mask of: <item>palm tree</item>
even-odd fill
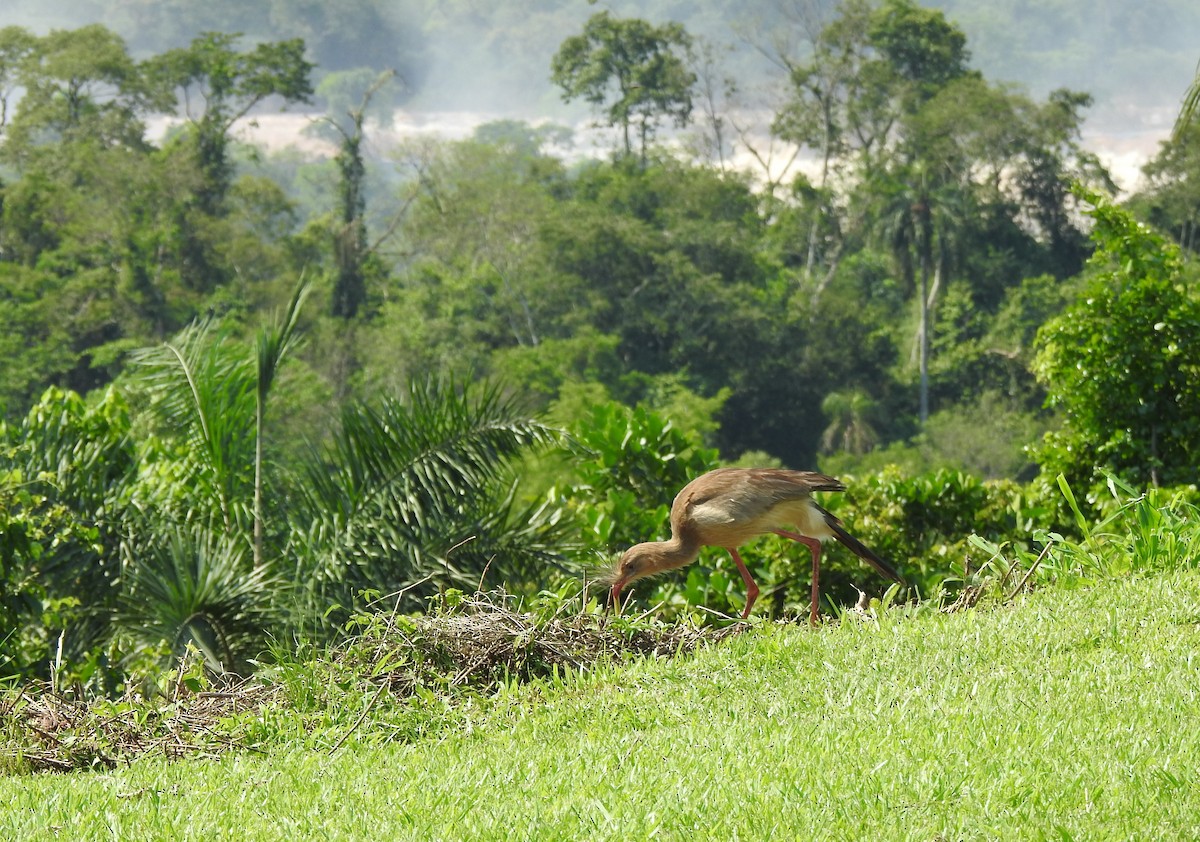
[[[878,203],[873,214],[878,221],[878,230],[886,239],[901,274],[904,287],[909,290],[915,288],[918,300],[918,327],[916,339],[919,374],[919,419],[923,425],[929,416],[929,367],[930,323],[940,288],[947,283],[954,233],[964,217],[970,201],[970,186],[938,171],[931,165],[917,159],[882,171],[873,185],[872,201]]]
[[[871,422],[877,406],[870,396],[861,390],[830,392],[822,402],[821,410],[831,420],[821,437],[822,452],[829,453],[839,450],[854,454],[863,454],[872,450],[879,441],[879,437]]]
[[[1172,142],[1177,142],[1181,139],[1184,132],[1200,112],[1200,65],[1198,65],[1196,77],[1185,93],[1183,103],[1172,133]]]
[[[149,524],[123,546],[128,571],[115,620],[117,627],[142,648],[152,648],[166,642],[173,660],[185,656],[189,648],[197,649],[210,669],[217,672],[240,671],[267,643],[266,632],[276,611],[274,603],[280,591],[279,582],[262,569],[251,566],[246,542],[202,524],[192,526]]]
[[[312,450],[298,483],[291,531],[297,556],[296,580],[305,584],[309,598],[323,610],[334,600],[352,599],[356,590],[370,588],[404,592],[411,604],[437,586],[476,589],[486,571],[499,578],[516,573],[536,575],[535,567],[556,562],[565,536],[557,514],[534,505],[518,505],[508,465],[529,448],[559,442],[560,432],[528,418],[497,386],[463,384],[433,379],[411,385],[405,401],[388,397],[374,405],[354,404],[347,406],[329,444]]]
[[[173,439],[181,433],[188,443],[183,460],[185,466],[179,487],[184,489],[190,521],[198,516],[219,521],[224,532],[250,540],[255,568],[263,567],[264,429],[268,399],[281,364],[295,344],[298,319],[309,285],[300,281],[281,320],[259,331],[252,355],[213,319],[193,323],[171,341],[130,354],[135,372],[134,388],[143,391],[154,416]]]
[[[267,619],[279,613],[272,604],[282,589],[264,548],[266,466],[264,458],[265,426],[269,397],[283,361],[295,345],[297,323],[309,286],[301,281],[281,318],[259,331],[252,349],[234,338],[214,319],[195,322],[168,343],[134,352],[128,387],[145,408],[143,418],[158,434],[144,438],[144,474],[131,493],[130,515],[123,525],[121,598],[115,622],[128,638],[150,648],[166,641],[173,658],[181,656],[189,644],[199,649],[213,670],[233,670],[255,653],[251,645],[262,640]]]

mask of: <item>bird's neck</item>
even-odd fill
[[[701,545],[698,537],[688,530],[674,532],[669,540],[654,543],[655,553],[655,559],[653,565],[655,572],[669,570],[684,566],[694,561],[698,555]]]

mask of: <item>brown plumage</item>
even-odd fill
[[[774,533],[805,544],[810,550],[813,564],[810,621],[815,624],[818,619],[821,540],[834,537],[888,579],[904,583],[898,572],[843,529],[841,521],[816,503],[811,496],[816,491],[845,491],[845,485],[838,480],[818,473],[776,469],[721,468],[705,474],[688,483],[676,496],[670,512],[671,539],[638,544],[626,551],[609,576],[612,603],[619,608],[621,591],[630,582],[657,573],[682,567],[695,561],[702,546],[720,547],[729,551],[748,589],[743,618],[747,617],[760,591],[736,549],[760,534]],[[783,527],[794,527],[797,532],[788,531]]]

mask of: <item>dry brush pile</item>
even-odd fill
[[[355,620],[355,634],[315,663],[293,667],[341,679],[320,682],[329,694],[349,685],[372,694],[366,709],[330,748],[334,751],[364,721],[367,712],[385,692],[400,700],[428,692],[453,700],[456,694],[489,693],[502,684],[590,670],[596,664],[636,657],[676,657],[746,629],[746,625],[704,626],[621,619],[581,610],[579,599],[562,602],[558,612],[548,616],[518,611],[511,595],[496,593],[451,594],[433,614],[416,616],[380,613],[361,615]],[[262,749],[239,723],[269,710],[290,706],[288,685],[280,670],[266,670],[254,677],[204,676],[192,662],[175,671],[167,687],[147,692],[145,682],[118,699],[87,699],[80,688],[62,693],[46,685],[30,685],[0,694],[0,771],[64,771],[110,767],[156,753],[171,759],[187,756],[211,757],[230,750]]]

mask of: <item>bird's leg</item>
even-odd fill
[[[819,579],[821,544],[819,540],[806,536],[782,530],[772,530],[777,534],[804,544],[810,549],[812,560],[812,576],[810,614],[810,624],[814,626],[818,625],[819,591]]]
[[[742,560],[736,549],[730,548],[729,551],[741,575],[746,586],[746,592],[747,600],[743,615],[743,620],[748,617],[752,607],[759,594],[759,589],[748,569]]]

